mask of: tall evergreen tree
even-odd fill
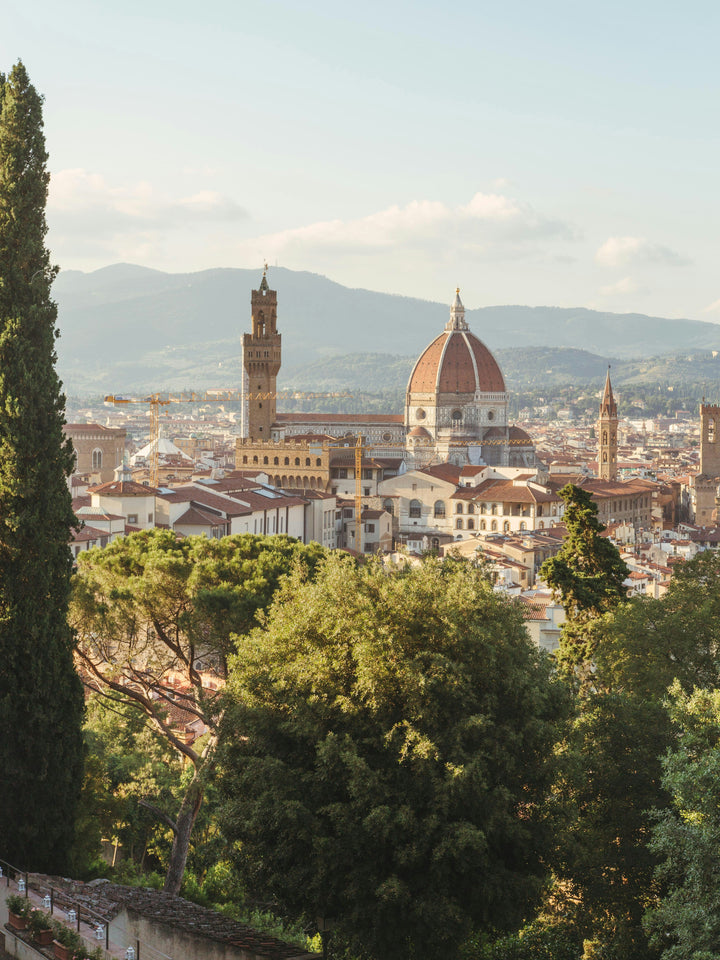
[[[81,784],[83,695],[72,659],[72,636],[66,620],[72,564],[69,546],[70,530],[75,522],[66,478],[72,470],[73,451],[63,436],[64,399],[55,369],[56,308],[49,291],[56,272],[45,246],[46,226],[45,209],[49,179],[43,130],[42,98],[30,83],[25,67],[19,61],[8,76],[0,78],[0,855],[21,867],[51,871],[64,868],[73,838],[75,809]]]
[[[599,522],[597,507],[588,491],[569,483],[558,492],[566,506],[564,517],[567,534],[557,555],[545,561],[540,570],[540,575],[562,603],[567,619],[563,626],[560,642],[559,663],[575,669],[592,662],[594,651],[592,634],[587,629],[590,623],[626,599],[624,584],[629,572],[616,547],[602,534],[606,527]]]

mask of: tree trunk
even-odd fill
[[[182,802],[176,821],[172,848],[164,887],[164,891],[174,895],[178,895],[182,884],[192,830],[204,798],[204,790],[202,782],[196,774],[190,784]]]

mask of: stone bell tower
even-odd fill
[[[276,418],[276,380],[281,364],[281,336],[277,331],[277,293],[267,285],[267,264],[258,290],[253,290],[251,296],[252,322],[251,333],[243,335],[243,358],[245,397],[243,416],[247,438],[251,440],[270,440],[272,427]]]
[[[618,423],[617,406],[613,394],[610,379],[610,368],[608,368],[604,393],[600,406],[598,424],[598,477],[603,480],[615,480],[617,476],[618,434]]]

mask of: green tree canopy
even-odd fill
[[[720,553],[705,551],[676,567],[666,594],[658,599],[636,598],[592,624],[592,631],[599,682],[608,689],[625,690],[645,699],[660,702],[664,700],[671,685],[677,679],[685,691],[690,693],[695,686],[712,687],[720,683]]]
[[[359,569],[345,557],[329,557],[311,584],[298,571],[282,586],[264,625],[239,640],[229,679],[229,704],[223,727],[221,792],[225,798],[223,829],[236,846],[239,869],[255,895],[275,898],[294,915],[335,917],[341,934],[363,957],[447,957],[472,927],[503,928],[518,924],[539,890],[544,874],[542,855],[549,841],[542,806],[552,775],[551,753],[565,704],[565,690],[551,678],[548,662],[529,642],[518,609],[495,594],[483,576],[466,564],[428,561],[419,569],[387,570],[373,563]]]
[[[49,294],[56,270],[44,245],[46,233],[45,206],[49,179],[43,131],[42,99],[31,84],[22,62],[17,64],[6,79],[0,74],[0,731],[0,855],[23,868],[60,872],[66,869],[74,834],[76,807],[82,783],[82,688],[74,669],[67,611],[72,562],[69,546],[71,529],[75,523],[67,481],[73,462],[72,447],[63,438],[64,399],[55,369],[56,307]]]
[[[588,491],[569,483],[558,492],[565,504],[564,522],[567,528],[567,534],[557,555],[544,561],[539,574],[562,603],[567,619],[561,640],[561,659],[573,667],[589,662],[593,654],[584,625],[611,609],[627,597],[623,584],[629,572],[617,549],[601,532],[605,529],[597,517],[597,507]]]
[[[663,960],[715,960],[720,954],[720,766],[720,691],[696,689],[692,694],[683,693],[679,683],[674,686],[671,712],[678,734],[678,743],[664,760],[664,784],[672,797],[672,807],[658,815],[651,849],[663,860],[658,869],[658,878],[667,888],[667,892],[658,906],[647,915],[645,923],[653,945],[657,948]]]
[[[203,683],[201,671],[215,670],[220,686],[224,682],[231,635],[243,634],[256,622],[255,617],[270,601],[281,580],[296,565],[311,571],[324,551],[316,543],[307,546],[286,536],[271,537],[240,535],[214,540],[203,536],[180,538],[170,531],[147,530],[116,540],[106,548],[81,554],[73,587],[71,618],[77,634],[76,654],[88,687],[110,699],[139,708],[154,731],[194,768],[175,819],[155,803],[156,814],[173,830],[174,837],[165,890],[179,892],[192,831],[215,760],[219,707],[217,692]],[[195,722],[205,734],[200,740],[190,745],[178,724],[178,708],[184,716],[184,723]]]

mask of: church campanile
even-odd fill
[[[598,475],[601,480],[615,480],[617,476],[618,434],[618,423],[617,406],[613,394],[610,379],[610,368],[608,368],[604,392],[600,407],[598,423]]]
[[[267,281],[267,264],[259,288],[251,293],[252,333],[243,335],[243,365],[246,376],[247,395],[245,417],[248,438],[252,440],[270,440],[272,427],[276,418],[276,380],[281,364],[281,336],[277,331],[277,293],[269,288]]]

